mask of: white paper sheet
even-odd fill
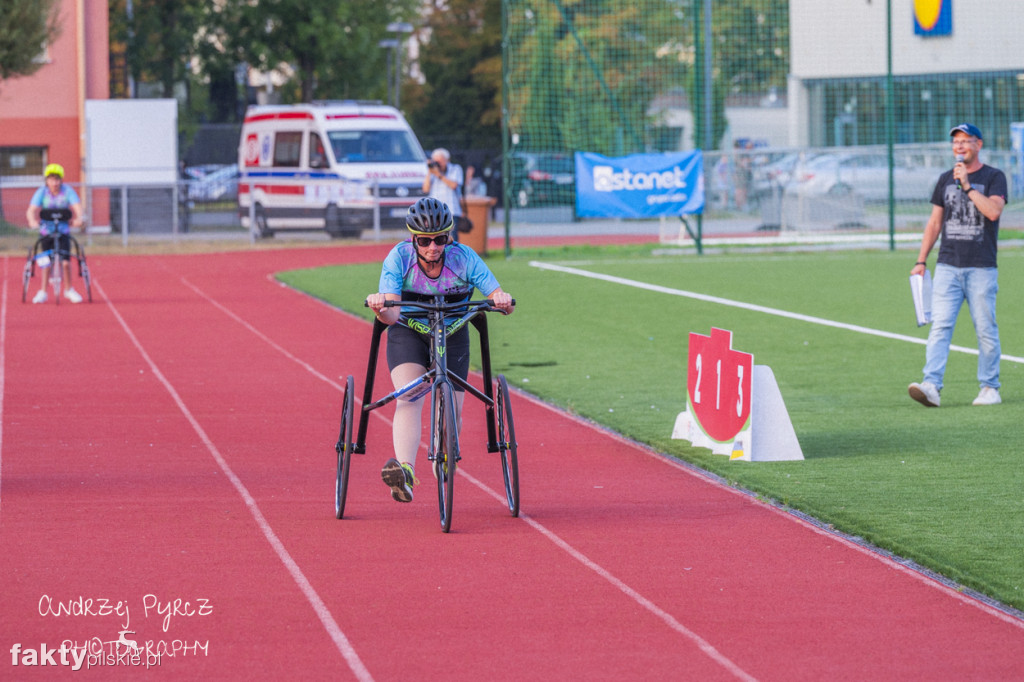
[[[929,271],[925,270],[923,275],[910,275],[909,280],[915,312],[918,327],[931,323],[931,313],[932,279]]]

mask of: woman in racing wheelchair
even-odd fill
[[[70,252],[70,227],[81,227],[83,223],[82,205],[79,197],[73,188],[63,183],[64,169],[59,164],[51,163],[44,170],[45,184],[37,190],[31,199],[26,215],[30,229],[39,229],[42,241],[39,246],[39,250],[46,251],[56,248],[66,255]],[[70,209],[72,213],[71,222],[60,222],[54,234],[50,232],[52,225],[40,221],[41,211],[45,209]],[[66,299],[74,303],[79,303],[84,299],[71,285],[71,272],[70,259],[64,259],[64,280],[66,287],[63,293]],[[47,289],[49,282],[49,266],[42,268],[40,289],[32,299],[32,303],[45,303],[48,298]]]
[[[513,298],[502,290],[490,269],[472,249],[451,239],[455,220],[448,206],[435,198],[427,197],[419,200],[407,211],[406,224],[413,237],[396,245],[384,260],[378,292],[367,297],[366,302],[382,323],[388,325],[387,358],[392,380],[397,389],[427,372],[430,338],[402,323],[400,308],[384,307],[385,300],[427,300],[441,293],[449,300],[468,300],[476,288],[506,314],[513,312]],[[393,499],[400,502],[412,502],[416,456],[421,437],[423,399],[410,400],[399,398],[396,402],[393,430],[395,458],[389,459],[382,470],[382,479],[391,490]],[[469,327],[465,326],[447,340],[448,367],[464,379],[468,376],[470,348]],[[455,394],[460,414],[465,392],[456,388]]]

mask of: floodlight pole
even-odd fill
[[[703,70],[704,106],[704,152],[713,148],[713,98],[712,75],[712,53],[713,43],[711,34],[712,24],[712,5],[711,0],[704,0],[703,23],[703,37],[704,59]]]
[[[394,85],[395,91],[394,104],[395,108],[400,108],[400,98],[401,66],[402,62],[401,53],[401,46],[404,39],[402,36],[411,33],[414,29],[413,25],[407,22],[391,22],[386,26],[387,32],[396,34],[395,43],[395,66]]]
[[[511,255],[511,237],[510,182],[509,177],[511,166],[509,159],[509,154],[511,150],[509,124],[509,97],[510,83],[508,66],[509,58],[509,43],[508,0],[501,0],[502,8],[501,16],[502,54],[501,66],[502,72],[501,103],[502,136],[501,175],[502,180],[501,185],[504,231],[504,254],[507,260]]]
[[[895,118],[894,113],[895,99],[894,95],[892,47],[892,0],[887,0],[887,13],[886,17],[887,27],[887,64],[886,87],[886,135],[888,162],[888,210],[889,250],[894,252],[895,248],[894,153],[894,134]]]
[[[397,57],[399,42],[393,39],[386,39],[378,41],[378,47],[385,49],[387,57],[386,77],[387,91],[387,104],[396,106],[395,99],[392,95],[393,86],[392,81],[392,51]],[[397,85],[397,78],[395,78],[396,83]]]
[[[694,95],[697,100],[691,108],[696,123],[693,138],[693,146],[705,153],[713,148],[713,88],[712,73],[711,0],[693,0],[694,24],[694,42],[697,54],[697,60],[694,82]],[[697,214],[697,227],[695,235],[682,215],[680,219],[695,242],[698,255],[703,255],[703,210]],[[699,137],[696,133],[698,128],[702,131]],[[697,85],[697,78],[700,78],[700,86]]]

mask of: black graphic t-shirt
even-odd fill
[[[989,221],[977,208],[964,191],[958,188],[951,169],[940,176],[932,196],[931,203],[944,208],[938,263],[961,267],[996,267],[998,229],[999,221]],[[1006,175],[998,169],[986,165],[969,175],[970,187],[987,196],[1001,196],[1005,201],[1008,193]]]

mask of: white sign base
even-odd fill
[[[672,433],[672,439],[688,440],[695,447],[709,448],[714,453],[745,461],[778,461],[803,460],[804,457],[774,375],[770,367],[763,365],[754,365],[753,372],[750,426],[737,434],[733,442],[716,442],[703,431],[695,418],[687,410],[678,415]]]

